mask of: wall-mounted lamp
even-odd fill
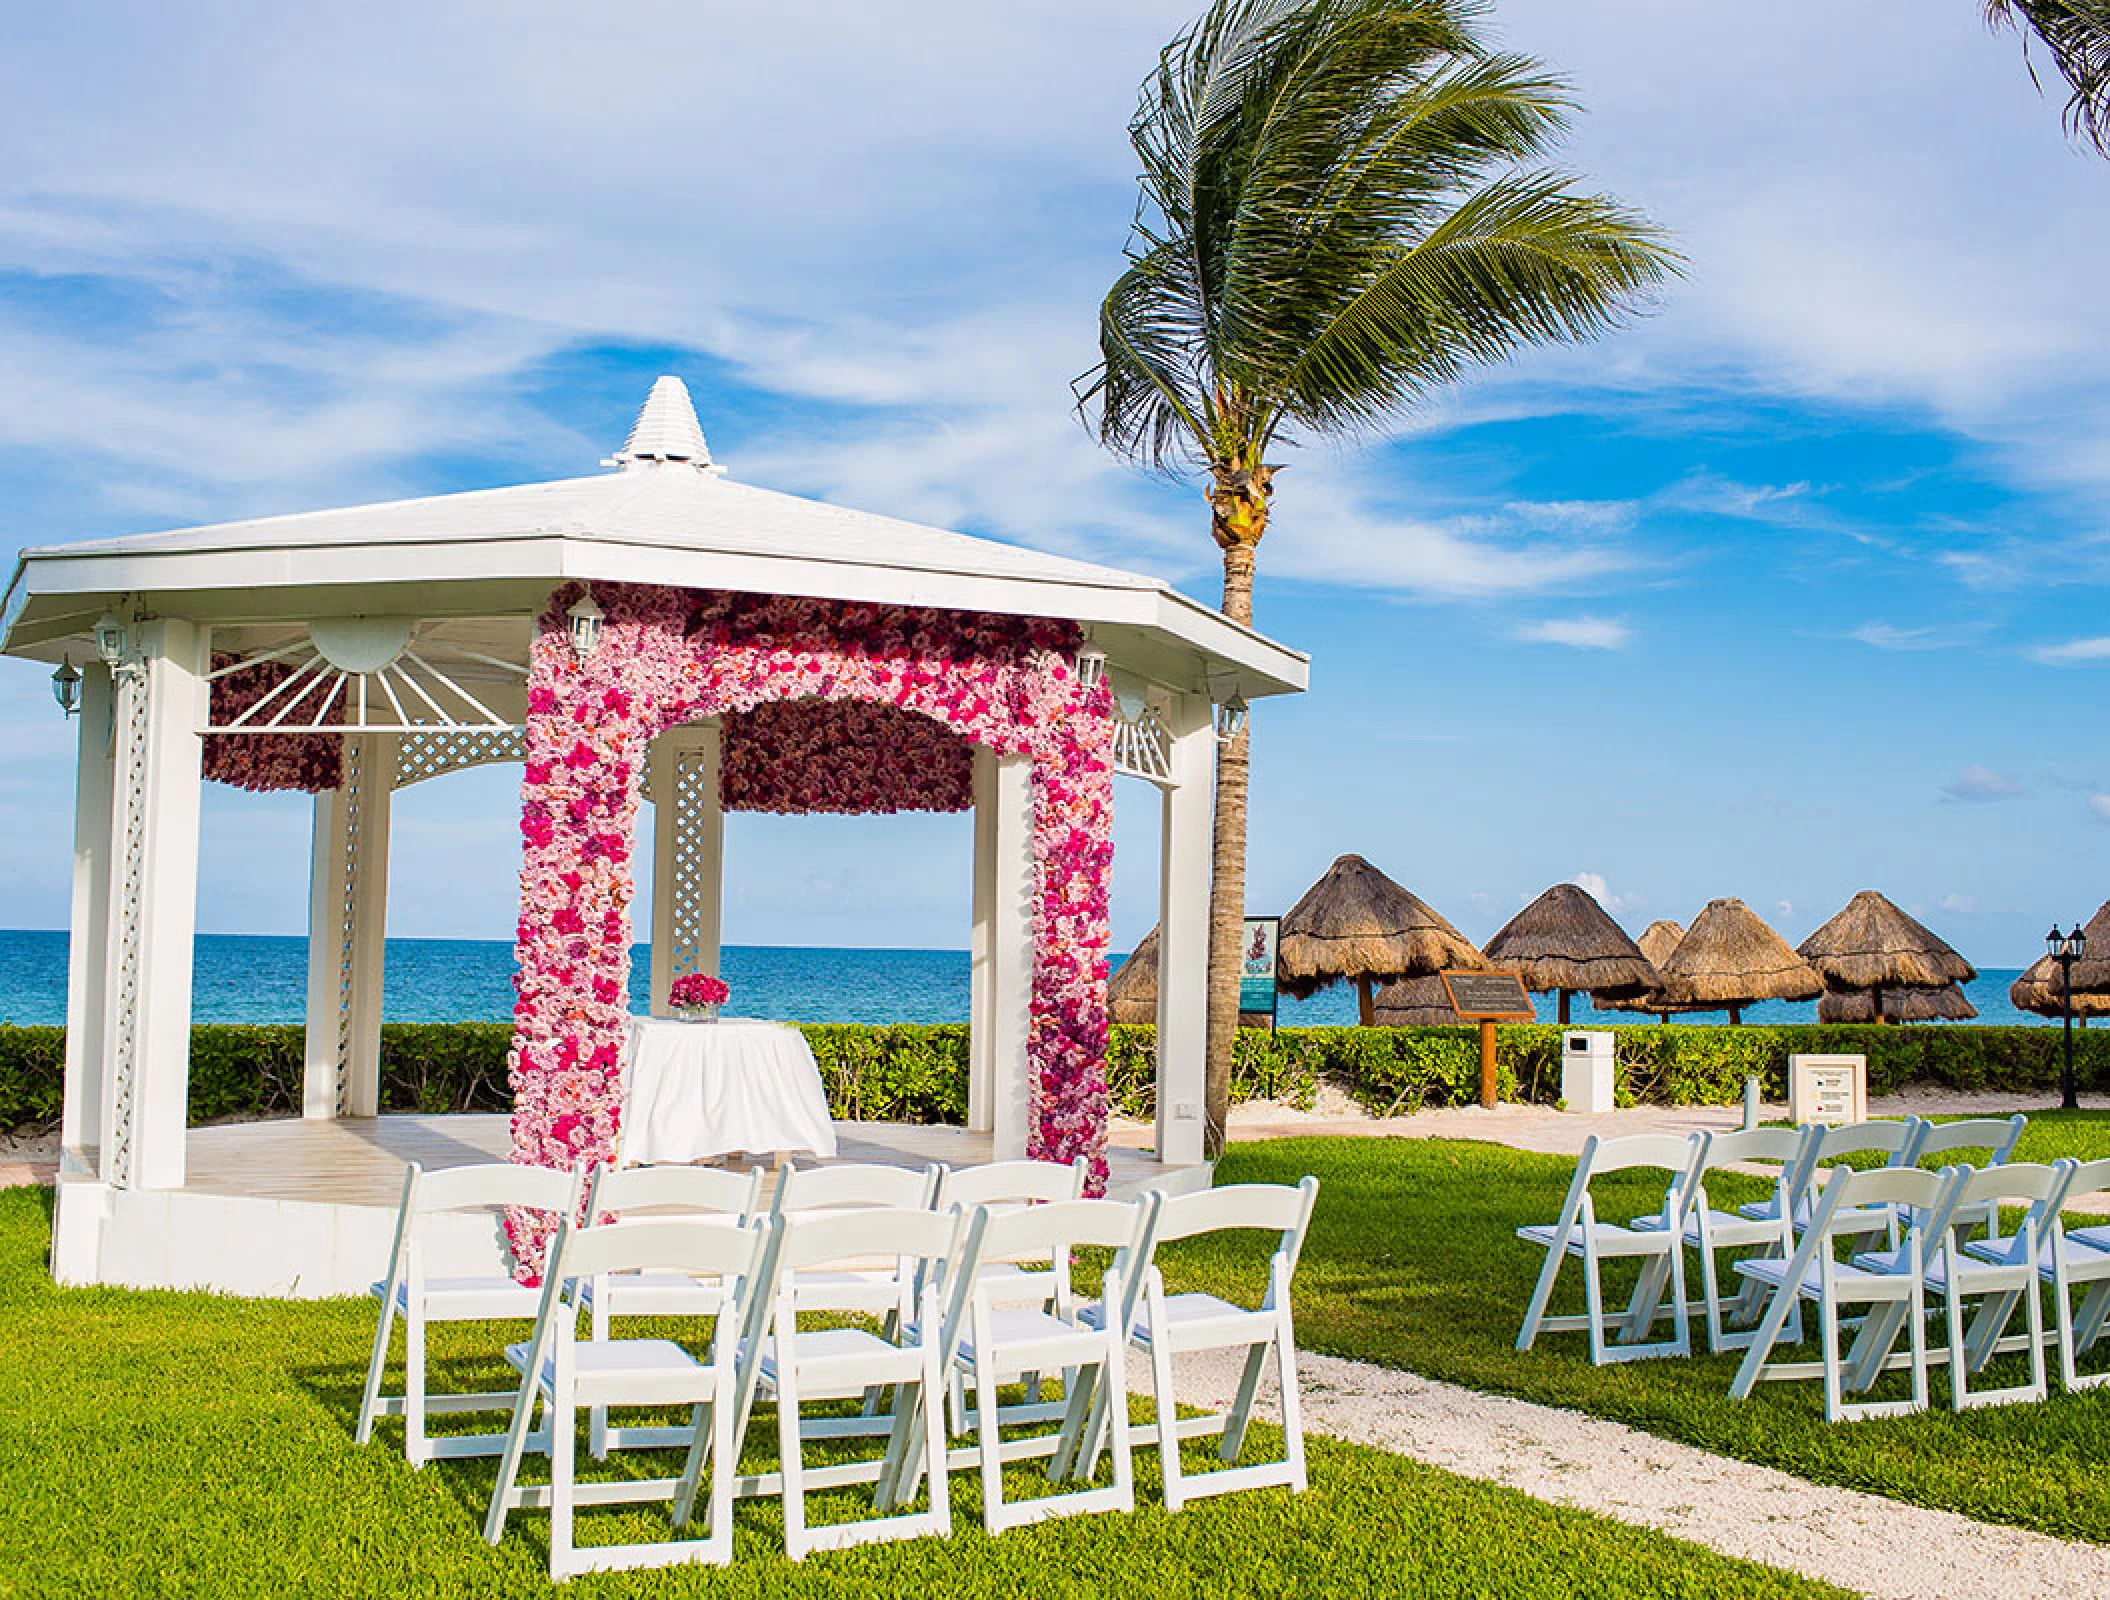
[[[126,623],[113,613],[106,613],[93,627],[93,640],[99,658],[109,667],[116,669],[124,662],[130,643]]]
[[[1230,697],[1219,705],[1217,712],[1217,728],[1220,741],[1227,743],[1234,741],[1245,728],[1248,714],[1248,706],[1243,696],[1234,692]]]
[[[1104,679],[1107,665],[1107,654],[1094,642],[1088,639],[1080,646],[1075,659],[1075,671],[1081,686],[1088,690],[1097,687]]]
[[[576,658],[582,661],[594,653],[600,642],[605,614],[595,601],[589,590],[567,611],[567,625],[569,641]]]
[[[62,665],[52,673],[52,691],[55,699],[65,715],[70,718],[78,714],[81,698],[82,672],[70,662],[70,655],[62,660]]]

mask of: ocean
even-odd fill
[[[966,951],[730,946],[722,954],[721,973],[733,991],[728,1013],[818,1023],[936,1023],[968,1020],[970,959]],[[383,1017],[392,1022],[506,1021],[512,1013],[513,946],[495,941],[392,939],[387,942]],[[200,935],[196,944],[193,1017],[200,1022],[299,1022],[305,1006],[306,941],[295,936]],[[0,931],[0,1024],[58,1024],[64,1020],[68,936],[63,931]],[[1306,1001],[1283,997],[1278,1022],[1285,1027],[1352,1024],[1356,1013],[1353,989],[1338,986]],[[2007,993],[2016,969],[1985,971],[1965,991],[1986,1024],[2056,1025],[2010,1006]],[[1766,1002],[1745,1011],[1751,1023],[1814,1022],[1815,1003]],[[1578,995],[1572,1012],[1575,1025],[1630,1024],[1650,1020],[1630,1013],[1595,1011]],[[632,954],[632,1009],[644,1009],[650,952],[640,944]],[[1537,997],[1540,1021],[1555,1020],[1552,996]]]

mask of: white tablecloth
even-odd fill
[[[838,1148],[817,1066],[803,1035],[793,1026],[760,1021],[724,1020],[709,1023],[633,1017],[630,1021],[625,1066],[621,1159],[627,1164],[686,1163],[737,1153],[807,1152],[832,1159]]]

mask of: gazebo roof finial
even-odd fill
[[[621,450],[603,464],[631,470],[648,465],[679,463],[716,474],[724,469],[714,467],[690,394],[681,378],[669,375],[657,378]]]

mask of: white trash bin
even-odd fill
[[[1600,1114],[1614,1110],[1615,1055],[1615,1035],[1607,1031],[1566,1031],[1563,1037],[1561,1092],[1567,1112],[1582,1114]]]

